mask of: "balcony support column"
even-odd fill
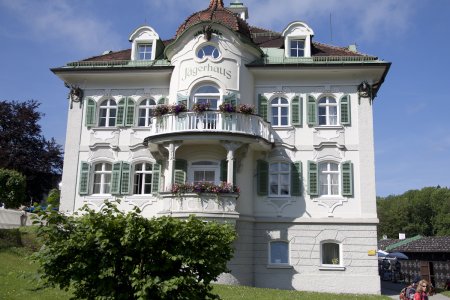
[[[166,180],[166,187],[170,190],[172,187],[174,181],[173,178],[174,174],[175,158],[175,154],[177,149],[181,146],[182,142],[176,141],[178,142],[173,142],[166,144],[163,145],[164,147],[168,152],[168,157],[167,161],[168,165],[168,173],[169,175]]]
[[[242,146],[242,143],[236,142],[221,141],[223,146],[227,151],[227,183],[233,184],[234,180],[234,168],[235,154],[236,150]]]

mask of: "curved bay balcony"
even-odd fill
[[[207,111],[202,113],[188,112],[184,112],[177,115],[173,114],[168,114],[152,118],[152,125],[149,134],[150,136],[145,139],[145,144],[151,142],[156,143],[179,138],[180,134],[185,139],[190,135],[203,135],[207,133],[208,138],[218,135],[226,135],[229,137],[256,138],[264,143],[269,144],[273,142],[273,138],[270,124],[264,121],[260,116],[238,113],[223,113],[219,111]]]
[[[212,194],[208,193],[187,193],[179,195],[168,193],[161,193],[160,195],[164,202],[163,210],[158,214],[165,215],[169,215],[174,217],[185,218],[191,215],[195,215],[199,217],[220,220],[235,221],[239,216],[236,210],[236,202],[239,194],[235,193]]]

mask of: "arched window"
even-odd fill
[[[219,58],[220,56],[220,52],[218,48],[212,45],[205,45],[198,50],[197,55],[198,58],[202,59],[205,57],[211,57],[215,59]]]
[[[327,96],[319,99],[318,105],[318,109],[319,125],[336,125],[338,124],[338,120],[337,116],[338,114],[337,109],[338,111],[338,106],[336,101],[333,97]]]
[[[289,104],[288,100],[282,97],[278,97],[271,100],[271,108],[272,122],[272,126],[285,126],[289,125]]]
[[[151,194],[152,192],[152,177],[153,165],[150,163],[139,163],[135,165],[134,172],[134,181],[133,194]]]
[[[269,244],[269,264],[289,264],[289,243],[285,241],[271,241]]]
[[[291,178],[290,169],[291,168],[290,163],[280,162],[275,163],[271,163],[269,167],[270,176],[269,179],[270,196],[286,196],[290,195],[290,182]]]
[[[339,195],[340,194],[339,190],[340,186],[340,177],[339,164],[331,162],[324,162],[319,164],[319,188],[320,186],[319,192],[320,196],[326,195],[331,196]]]
[[[194,103],[199,104],[205,104],[209,105],[209,109],[212,110],[217,110],[218,108],[218,104],[220,97],[220,91],[214,86],[208,85],[204,85],[206,86],[202,86],[195,91],[194,96]]]
[[[114,127],[116,122],[117,106],[116,102],[112,99],[107,99],[102,102],[100,106],[99,113],[99,126],[102,127]]]
[[[321,264],[324,265],[342,266],[341,248],[341,244],[333,241],[326,241],[321,243]]]
[[[94,167],[93,190],[93,194],[109,194],[110,192],[111,185],[112,165],[109,163],[97,163]]]
[[[142,127],[146,127],[151,125],[151,119],[153,115],[153,112],[156,106],[156,104],[155,100],[151,99],[145,99],[139,104],[138,113],[138,126]]]

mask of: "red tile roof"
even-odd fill
[[[184,23],[179,26],[176,33],[176,37],[180,36],[185,30],[192,26],[202,22],[216,22],[221,24],[231,29],[232,30],[242,34],[250,39],[251,39],[251,33],[250,28],[246,21],[242,19],[234,13],[224,7],[222,0],[211,0],[208,9],[200,11],[193,14],[186,19]]]

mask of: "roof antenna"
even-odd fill
[[[330,24],[330,39],[332,43],[333,41],[333,37],[332,22],[332,13],[330,12],[329,22]]]

